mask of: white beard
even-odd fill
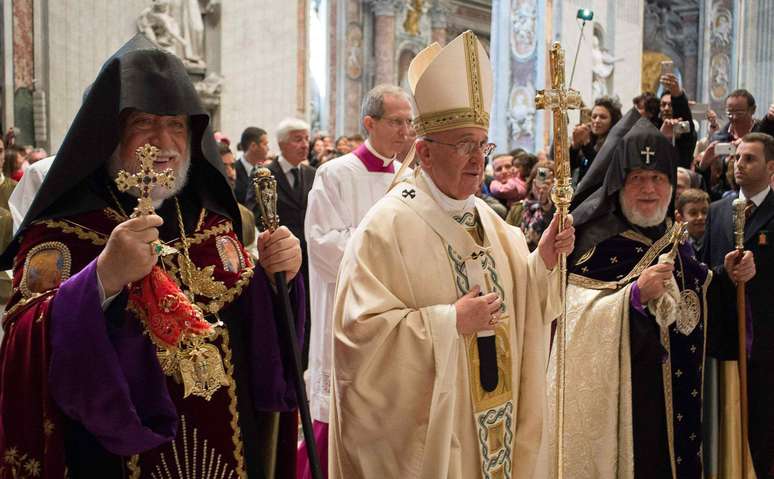
[[[642,214],[626,201],[622,191],[619,192],[619,199],[624,216],[629,223],[641,227],[651,227],[660,225],[665,220],[667,211],[669,206],[669,200],[672,196],[673,188],[670,188],[670,193],[669,195],[662,205],[659,205],[656,211],[651,215]]]
[[[178,194],[184,188],[187,183],[191,160],[188,151],[177,169],[173,170],[175,180],[172,189],[161,186],[152,189],[151,193],[151,197],[154,207],[158,208],[163,201]],[[108,172],[112,180],[115,179],[122,168],[121,161],[119,154],[120,145],[115,149],[108,162]],[[131,188],[126,192],[135,197],[139,197],[140,193],[137,188]],[[169,153],[166,149],[158,154]],[[137,170],[130,172],[135,174]],[[175,151],[171,153],[179,154]]]

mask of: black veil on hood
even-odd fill
[[[676,182],[676,170],[678,162],[678,153],[670,141],[646,118],[641,117],[638,111],[632,108],[623,119],[614,127],[578,188],[578,193],[573,199],[571,211],[576,232],[576,245],[573,257],[584,254],[590,247],[631,228],[619,210],[618,193],[623,188],[627,174],[636,169],[654,170],[666,174],[674,189]],[[674,208],[671,204],[666,215],[671,216]]]
[[[210,118],[203,106],[182,62],[173,55],[158,49],[143,34],[137,34],[104,63],[96,79],[91,85],[42,185],[13,240],[0,259],[0,266],[9,268],[19,245],[19,239],[29,225],[36,220],[69,216],[106,207],[108,202],[91,184],[90,179],[103,170],[119,142],[120,114],[129,108],[157,115],[188,115],[190,120],[190,152],[191,162],[187,188],[194,187],[203,207],[231,219],[236,233],[241,234],[241,219],[236,201],[225,176],[224,170],[209,123]]]

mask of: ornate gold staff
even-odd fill
[[[551,90],[537,90],[535,101],[536,109],[552,110],[554,135],[554,158],[556,167],[555,180],[551,195],[559,217],[558,232],[563,231],[566,227],[566,221],[573,194],[569,157],[567,121],[567,109],[580,109],[582,102],[579,92],[565,88],[565,76],[564,53],[559,42],[553,42],[550,53]],[[566,254],[560,254],[559,263],[561,281],[560,292],[562,300],[562,312],[557,321],[555,340],[557,366],[556,445],[557,449],[556,464],[556,477],[563,478],[563,436],[564,414],[566,327],[566,279],[567,273]]]
[[[738,347],[739,354],[738,365],[740,392],[742,459],[741,469],[743,478],[747,478],[747,458],[749,453],[748,434],[748,407],[747,384],[747,359],[746,336],[746,316],[745,283],[739,280],[737,287]],[[737,263],[741,261],[744,251],[744,231],[746,216],[746,201],[738,198],[733,201],[733,210],[735,245],[737,253]]]
[[[301,357],[296,339],[296,329],[284,272],[276,272],[275,277],[275,282],[279,296],[282,302],[282,307],[284,318],[283,324],[278,324],[278,329],[281,333],[288,349],[291,353],[290,357],[292,362],[294,383],[308,457],[312,472],[312,476],[316,479],[323,478],[312,427],[312,423],[301,366]],[[275,231],[279,226],[279,219],[276,208],[277,198],[276,188],[277,184],[275,179],[267,168],[262,167],[258,169],[253,181],[256,195],[256,201],[260,211],[263,227],[271,232]]]

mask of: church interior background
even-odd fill
[[[535,152],[550,142],[548,118],[534,109],[534,91],[546,85],[548,49],[552,41],[560,40],[567,54],[567,79],[572,73],[574,54],[579,51],[571,86],[580,91],[586,105],[602,94],[617,95],[625,110],[642,90],[658,91],[659,62],[671,59],[690,99],[707,104],[723,117],[723,99],[735,88],[743,87],[754,92],[760,109],[774,101],[774,2],[741,0],[179,0],[2,0],[0,46],[0,124],[3,132],[13,126],[18,142],[56,152],[78,109],[85,90],[106,58],[138,30],[183,59],[217,130],[236,140],[245,126],[259,126],[272,133],[283,117],[296,116],[311,122],[313,131],[325,130],[334,136],[362,133],[359,118],[360,98],[370,87],[383,82],[406,86],[406,71],[413,56],[434,40],[442,44],[469,28],[478,35],[493,60],[495,87],[490,136],[501,152],[519,146]],[[581,7],[594,11],[594,18],[585,24],[575,16]]]

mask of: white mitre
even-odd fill
[[[420,136],[452,129],[468,127],[476,127],[488,130],[491,104],[493,92],[491,63],[482,45],[474,33],[468,30],[460,35],[442,49],[438,43],[432,44],[418,53],[411,63],[408,70],[408,79],[417,109],[418,115],[415,119],[415,129]]]

